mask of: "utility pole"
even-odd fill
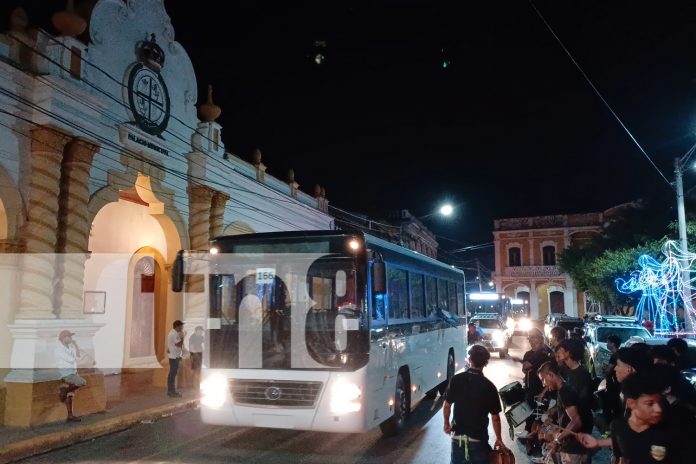
[[[479,291],[482,292],[482,282],[481,273],[480,262],[478,258],[476,258],[477,274],[477,278],[479,287]]]
[[[683,295],[685,330],[690,333],[694,329],[692,325],[691,316],[687,308],[687,302],[691,303],[690,278],[690,273],[688,269],[688,260],[686,260],[686,255],[688,251],[688,246],[686,226],[682,172],[682,163],[680,158],[675,158],[675,180],[677,195],[678,229],[682,253],[686,262],[682,263],[684,270],[682,278],[683,280]]]

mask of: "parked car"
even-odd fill
[[[501,359],[507,356],[512,336],[512,330],[508,328],[505,321],[503,321],[497,313],[478,313],[471,317],[469,322],[475,323],[478,329],[482,334],[482,339],[481,343],[491,352],[498,352]]]
[[[650,344],[660,344],[659,340],[654,338],[648,330],[631,317],[624,317],[598,316],[586,323],[585,330],[585,339],[588,344],[590,355],[590,372],[595,379],[600,379],[604,377],[604,373],[603,369],[611,357],[611,353],[607,348],[606,343],[610,335],[616,335],[622,340],[622,346],[629,346],[637,342],[644,342]]]
[[[571,332],[577,327],[583,328],[585,323],[583,319],[559,313],[553,313],[546,316],[544,327],[544,334],[548,341],[550,337],[550,332],[554,327],[559,326],[565,329],[568,334]]]

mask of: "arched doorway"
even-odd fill
[[[164,205],[157,202],[151,190],[144,189],[147,195],[140,195],[140,184],[150,186],[146,176],[139,176],[137,185],[131,191],[120,191],[117,200],[106,203],[96,212],[92,222],[88,248],[91,254],[85,268],[85,291],[96,290],[106,293],[106,307],[104,313],[90,316],[93,321],[105,325],[95,336],[95,355],[100,366],[107,366],[108,373],[118,373],[124,368],[160,368],[159,360],[166,360],[166,349],[164,341],[167,333],[167,324],[176,319],[182,318],[180,303],[173,297],[168,288],[168,265],[181,247],[181,241],[173,221],[164,211]],[[103,202],[98,199],[93,198],[93,202]]]
[[[564,291],[554,290],[549,289],[549,307],[551,313],[565,313]]]
[[[146,365],[158,363],[165,358],[166,350],[165,343],[166,303],[166,278],[163,271],[164,260],[156,249],[149,247],[144,247],[134,254],[130,266],[130,309],[126,323],[127,333],[124,357],[124,367],[141,367]]]

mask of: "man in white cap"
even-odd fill
[[[60,373],[63,384],[60,389],[59,398],[66,406],[68,415],[67,421],[74,422],[78,422],[82,419],[73,415],[73,399],[75,395],[75,391],[80,387],[86,385],[86,380],[79,376],[77,372],[77,360],[80,356],[80,351],[76,342],[72,339],[73,333],[67,330],[62,330],[58,337],[60,342],[56,354],[57,367]]]

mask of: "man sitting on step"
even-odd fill
[[[80,387],[86,385],[86,380],[79,376],[77,372],[77,360],[80,356],[80,351],[76,342],[72,339],[73,333],[67,330],[62,330],[59,335],[59,346],[56,352],[57,367],[60,373],[63,384],[60,389],[59,396],[60,401],[66,405],[68,416],[66,421],[73,422],[79,422],[81,419],[73,414],[73,400],[75,395],[75,391]]]

